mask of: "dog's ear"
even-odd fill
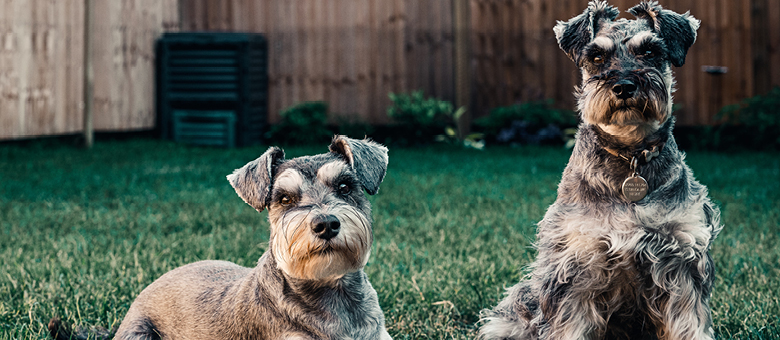
[[[672,11],[663,9],[658,3],[654,2],[642,2],[627,11],[641,20],[646,20],[651,29],[661,37],[666,45],[670,60],[674,66],[679,67],[684,64],[687,52],[691,45],[695,42],[697,34],[696,32],[700,25],[700,21],[692,16],[687,12],[683,14],[679,14]]]
[[[604,23],[614,20],[619,15],[619,10],[615,7],[609,5],[604,1],[591,1],[584,12],[566,22],[558,21],[556,26],[553,29],[560,48],[578,65],[584,48],[588,44],[594,39]]]
[[[356,140],[340,135],[336,135],[329,146],[330,151],[340,156],[353,168],[361,182],[362,186],[369,194],[373,195],[377,193],[380,184],[385,176],[388,162],[388,149],[384,146],[367,139],[361,140]]]
[[[227,176],[228,181],[242,199],[248,204],[260,212],[266,208],[272,188],[273,179],[276,174],[277,167],[284,162],[284,154],[283,150],[277,147],[270,147],[265,153],[258,158],[237,169],[231,174]]]

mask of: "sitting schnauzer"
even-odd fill
[[[720,230],[719,211],[709,200],[706,188],[695,180],[671,134],[674,119],[671,115],[673,84],[671,65],[682,66],[688,49],[695,40],[699,21],[688,14],[680,14],[664,9],[655,2],[643,2],[629,10],[637,20],[615,19],[620,11],[601,1],[592,1],[584,13],[566,22],[559,22],[554,29],[559,45],[581,69],[583,80],[577,94],[582,120],[574,149],[559,186],[557,199],[538,225],[537,244],[538,254],[526,279],[508,289],[506,298],[492,310],[483,311],[482,337],[492,339],[713,339],[712,320],[709,306],[714,270],[709,248]]]
[[[269,249],[259,260],[256,268],[247,268],[225,261],[200,261],[170,271],[145,288],[133,303],[118,330],[115,339],[389,339],[376,293],[362,269],[367,262],[373,240],[370,204],[363,192],[376,193],[385,174],[388,160],[386,147],[367,140],[360,141],[338,136],[333,140],[328,153],[285,160],[282,149],[271,147],[261,156],[228,176],[229,182],[244,201],[260,212],[268,207],[271,230]],[[50,331],[57,340],[86,335],[86,331],[72,332],[55,318],[50,324]]]

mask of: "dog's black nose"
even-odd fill
[[[618,98],[623,99],[627,99],[633,97],[633,96],[637,89],[637,85],[632,82],[624,79],[616,83],[612,88],[612,90]]]
[[[317,218],[313,221],[312,226],[312,230],[320,239],[328,240],[334,237],[339,234],[340,228],[340,222],[336,216],[330,215],[325,215]]]

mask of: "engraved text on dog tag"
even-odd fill
[[[648,191],[648,185],[645,179],[638,174],[634,173],[633,175],[629,177],[623,182],[622,187],[622,191],[624,195],[628,200],[632,202],[636,202],[642,200],[646,195]]]

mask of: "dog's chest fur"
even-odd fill
[[[260,265],[268,271],[274,271],[274,275],[266,275],[259,280],[260,289],[252,293],[261,292],[266,295],[267,301],[250,301],[250,306],[260,302],[273,304],[280,310],[289,312],[288,317],[264,325],[270,333],[275,333],[274,337],[298,339],[328,339],[332,338],[345,339],[379,338],[384,330],[382,312],[377,308],[378,304],[376,293],[368,281],[364,271],[359,271],[345,275],[337,284],[333,284],[292,279],[275,270],[275,261],[271,254],[265,254],[260,260]],[[281,326],[277,328],[272,325]]]
[[[716,230],[706,225],[711,223],[711,216],[706,216],[710,205],[706,189],[694,179],[671,135],[661,131],[667,139],[667,144],[658,157],[638,170],[648,182],[650,190],[646,198],[636,203],[629,203],[622,195],[620,188],[622,181],[632,173],[627,162],[602,150],[604,141],[599,141],[598,130],[593,126],[582,126],[575,149],[562,177],[557,201],[551,206],[538,226],[538,248],[541,256],[555,258],[557,279],[561,281],[571,280],[576,290],[578,280],[593,291],[593,281],[604,282],[601,290],[594,290],[594,295],[601,293],[611,309],[617,309],[620,301],[632,301],[621,294],[636,294],[642,283],[637,278],[648,277],[645,260],[662,253],[672,254],[687,262],[707,250]]]
[[[225,261],[201,261],[177,269],[163,276],[142,293],[131,308],[126,318],[139,321],[120,327],[116,339],[133,338],[132,334],[157,334],[162,338],[206,339],[211,338],[254,339],[379,339],[384,335],[383,316],[379,308],[376,294],[362,270],[348,274],[339,282],[338,286],[298,282],[283,275],[276,267],[272,254],[265,253],[255,268],[244,268]],[[204,274],[201,280],[191,280],[191,285],[174,295],[161,288],[170,286],[176,278],[194,276]],[[171,309],[176,309],[181,317],[172,319],[164,316]]]

